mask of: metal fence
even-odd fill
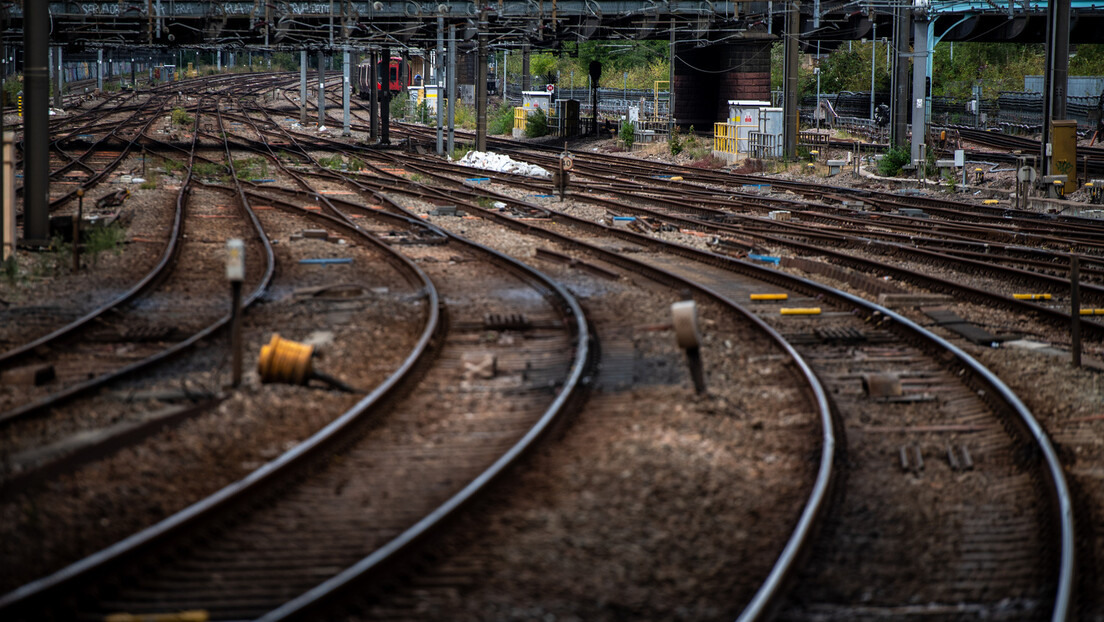
[[[635,89],[620,89],[598,88],[599,104],[599,115],[609,117],[619,117],[627,114],[628,108],[643,105],[642,114],[645,119],[666,118],[669,114],[669,91],[659,91],[657,103],[655,90]],[[574,99],[580,101],[581,110],[593,114],[591,103],[591,90],[587,88],[560,88],[555,91],[556,99]],[[515,105],[521,105],[523,98],[520,84],[507,84],[505,100]],[[530,90],[540,90],[534,87]]]

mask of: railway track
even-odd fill
[[[685,288],[716,318],[712,349],[730,332],[736,342],[774,341],[710,369],[710,381],[741,378],[758,364],[758,386],[782,390],[781,419],[802,422],[800,434],[769,422],[748,430],[738,416],[712,430],[749,435],[765,446],[802,445],[797,454],[820,462],[817,474],[783,458],[795,481],[785,504],[765,490],[739,489],[793,532],[761,525],[762,514],[744,517],[746,533],[725,542],[745,546],[752,535],[771,544],[737,557],[753,576],[697,613],[758,619],[780,606],[785,619],[889,618],[909,614],[960,617],[1019,615],[1065,619],[1070,607],[1074,567],[1072,505],[1057,457],[1032,415],[1008,389],[963,351],[893,311],[823,285],[711,251],[706,239],[654,226],[665,221],[687,231],[713,231],[736,244],[796,245],[829,239],[813,226],[765,229],[758,218],[739,229],[702,214],[729,191],[661,180],[595,179],[593,194],[561,210],[549,200],[530,201],[496,184],[527,186],[537,194],[548,185],[500,176],[474,183],[466,170],[283,130],[256,105],[226,114],[238,126],[196,127],[195,141],[224,149],[228,173],[238,181],[230,144],[272,164],[272,180],[229,185],[212,180],[204,191],[241,198],[242,204],[276,208],[255,214],[287,235],[305,217],[400,250],[427,274],[425,308],[437,309],[430,280],[438,285],[447,326],[425,328],[417,349],[394,374],[327,427],[237,483],[60,572],[17,589],[0,600],[16,617],[51,601],[56,617],[206,608],[218,619],[310,617],[342,605],[367,582],[422,563],[412,593],[432,596],[434,584],[472,596],[469,608],[492,602],[502,583],[540,568],[520,563],[506,539],[501,546],[477,538],[529,538],[532,530],[508,528],[535,508],[509,492],[557,488],[528,468],[488,495],[495,501],[482,515],[457,511],[478,483],[494,479],[557,419],[588,372],[597,394],[576,419],[610,418],[638,431],[640,414],[619,398],[628,390],[663,407],[663,394],[639,383],[685,384],[686,376],[641,364],[640,353],[658,349],[655,303],[642,301],[629,313],[605,302],[607,290],[636,290],[641,279],[676,299]],[[656,205],[680,196],[691,214],[653,211],[639,233],[600,222],[632,202]],[[462,550],[457,558],[411,557],[415,545],[449,539],[446,532],[427,540],[428,518],[448,516],[464,525],[447,550]],[[369,591],[375,614],[395,615],[419,602],[437,607],[421,619],[450,619],[449,597],[392,601]],[[588,525],[560,556],[585,573],[589,545],[605,551],[600,526]],[[816,316],[778,314],[778,303],[748,303],[748,295],[766,290],[787,293],[794,304],[822,307]],[[322,169],[320,155],[338,150],[368,167],[358,174]],[[447,230],[461,231],[556,276],[550,280],[503,256],[489,254]],[[657,611],[658,602],[610,587],[622,612]],[[548,453],[527,460],[580,475],[583,471]],[[589,335],[583,310],[560,283],[585,296],[595,336]],[[513,564],[463,547],[468,535]],[[584,372],[587,356],[598,343],[602,359],[597,371]],[[964,247],[972,234],[961,226],[945,239]],[[600,178],[603,163],[578,158],[579,167]],[[572,481],[566,498],[587,500],[587,487]],[[104,584],[88,578],[106,573],[137,580]],[[251,86],[227,81],[226,92],[272,84],[250,80]],[[727,400],[693,405],[730,413]],[[772,204],[753,198],[745,208],[762,212]],[[636,178],[663,174],[642,163]],[[169,561],[148,572],[150,554]],[[699,184],[721,183],[714,173],[703,173]],[[816,217],[841,223],[840,210]],[[166,155],[176,147],[147,141]],[[661,499],[674,492],[653,481]],[[797,374],[805,379],[787,387],[785,377]],[[591,434],[616,430],[591,423]],[[924,551],[905,566],[903,554]],[[833,454],[838,439],[846,460]]]
[[[918,561],[904,572],[925,576],[932,602],[976,603],[975,612],[1001,609],[1002,603],[986,600],[982,586],[1002,585],[1001,594],[1014,594],[1038,613],[1055,610],[1054,619],[1061,619],[1069,605],[1066,593],[1072,580],[1072,536],[1050,532],[1049,542],[1029,551],[1023,546],[1037,533],[1068,518],[1069,506],[1027,520],[1022,509],[1033,507],[1048,494],[1034,483],[1042,476],[1038,470],[1021,466],[1018,472],[1007,473],[1025,447],[1048,444],[1033,420],[1006,389],[989,388],[1002,393],[1010,402],[996,409],[977,397],[973,383],[995,381],[982,370],[973,370],[979,376],[963,386],[956,378],[962,369],[940,370],[940,355],[930,358],[908,340],[884,330],[872,331],[853,310],[831,313],[831,320],[818,318],[791,334],[791,341],[803,342],[806,355],[813,357],[838,404],[848,415],[844,425],[863,436],[862,458],[846,480],[854,483],[854,496],[867,500],[893,494],[914,495],[913,491],[901,488],[896,458],[903,460],[904,470],[918,474],[924,454],[928,454],[928,468],[942,480],[954,482],[968,463],[976,473],[978,450],[969,451],[974,441],[988,453],[989,471],[980,481],[1004,474],[1003,491],[1016,490],[1020,501],[1002,509],[992,505],[1001,495],[975,506],[977,491],[966,491],[955,497],[939,483],[940,498],[924,500],[936,505],[949,530],[933,541],[945,543],[943,548],[909,539],[926,532],[922,527],[890,533],[879,525],[925,514],[918,509],[908,510],[909,500],[896,498],[876,508],[860,503],[859,515],[873,524],[856,519],[854,508],[840,508],[847,520],[836,519],[854,536],[836,532],[846,544],[861,539],[873,557],[888,560],[871,564],[872,573],[888,576],[886,565],[902,551],[925,549],[924,571],[917,571]],[[891,615],[907,611],[912,592],[918,589],[902,577],[868,597],[860,589],[849,605],[842,597],[825,606],[840,619],[865,613]],[[888,400],[863,393],[863,379],[885,373],[884,363],[899,367],[889,375],[910,388]],[[747,288],[733,283],[730,272],[719,272],[708,283],[734,291],[732,298],[746,298]],[[709,270],[698,264],[663,258],[663,268],[680,263],[682,272],[700,283]],[[845,553],[826,565],[834,569],[829,584],[839,587],[839,569],[854,561],[854,548],[840,547]],[[909,321],[886,310],[868,307],[866,319],[893,317],[895,322],[911,325]],[[1039,572],[1031,561],[1048,556],[1064,569]],[[1026,431],[1009,436],[1003,427],[1020,421]],[[863,575],[860,585],[869,591],[878,583],[874,575]],[[1002,562],[1009,555],[1019,556],[1011,571],[1004,573]],[[875,599],[885,608],[864,610],[863,599]],[[1055,456],[1050,452],[1050,478],[1060,473]],[[893,420],[889,404],[899,404],[902,419]],[[561,224],[573,219],[556,212],[552,221]],[[956,352],[953,346],[929,336],[941,348]],[[932,453],[948,462],[932,465]],[[959,560],[961,550],[971,550],[967,560]],[[979,571],[991,574],[977,581]],[[1065,487],[1060,475],[1054,485]],[[464,209],[481,210],[470,203]]]

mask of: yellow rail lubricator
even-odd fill
[[[784,293],[770,293],[768,294],[750,294],[750,300],[755,301],[763,301],[786,300],[788,299],[788,294]]]
[[[262,346],[258,362],[258,372],[263,383],[284,383],[305,385],[312,379],[318,379],[338,389],[348,392],[355,392],[355,390],[336,379],[312,369],[311,359],[314,352],[314,346],[304,344],[281,338],[278,334],[274,334],[269,344]]]
[[[1018,294],[1013,294],[1013,299],[1024,300],[1052,300],[1052,295],[1048,293],[1046,294],[1024,293]]]
[[[104,622],[206,622],[210,619],[209,614],[206,610],[187,610],[174,613],[138,614],[120,613],[116,613],[105,616]]]
[[[780,308],[780,315],[819,315],[822,310],[818,307],[814,307],[812,308]]]
[[[1104,315],[1104,309],[1100,308],[1081,308],[1080,311],[1080,315]]]

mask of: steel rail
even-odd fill
[[[24,613],[40,611],[46,600],[61,596],[79,584],[95,576],[105,576],[120,565],[151,550],[215,515],[229,505],[257,492],[297,468],[333,443],[340,441],[345,431],[374,406],[392,395],[400,388],[402,381],[432,351],[431,344],[443,326],[440,311],[441,300],[431,280],[413,261],[388,249],[422,287],[426,300],[427,318],[421,334],[412,351],[388,378],[341,416],[295,447],[236,482],[147,528],[48,576],[24,585],[0,598],[0,613],[14,617]]]
[[[0,414],[0,426],[41,413],[45,410],[168,359],[184,351],[227,325],[232,315],[227,313],[219,319],[186,339],[171,346],[156,354],[113,371],[69,387],[63,390]],[[177,207],[171,238],[174,242],[170,244],[158,265],[146,278],[124,295],[131,298],[162,276],[170,265],[175,262],[179,246],[176,242],[182,230],[185,198],[190,192],[192,177],[192,160],[190,159],[187,173],[177,197]],[[271,244],[253,210],[243,207],[246,217],[251,223],[264,249],[265,270],[258,285],[243,301],[243,307],[247,308],[259,299],[267,288],[275,272],[275,256]],[[77,320],[82,326],[96,318],[87,316]],[[111,308],[98,310],[97,317]],[[199,114],[194,121],[198,126]],[[193,156],[195,140],[193,133]],[[76,326],[65,331],[72,332]]]
[[[1052,621],[1066,620],[1071,610],[1075,577],[1074,522],[1072,498],[1058,457],[1044,430],[1020,399],[994,374],[956,346],[890,309],[858,297],[803,278],[722,255],[662,241],[629,231],[625,231],[555,212],[553,218],[587,228],[599,230],[647,247],[662,248],[695,260],[753,275],[779,285],[833,298],[845,304],[859,308],[869,317],[889,318],[893,323],[931,348],[950,353],[961,367],[968,372],[990,400],[996,399],[999,412],[1021,432],[1021,440],[1034,444],[1046,463],[1048,489],[1052,493],[1057,520],[1059,565]],[[745,622],[763,617],[780,596],[779,590],[796,568],[790,565],[787,570],[773,576],[772,586],[757,602],[754,616],[740,619]],[[567,238],[527,223],[521,223],[469,203],[465,208],[483,213],[497,221],[552,237]],[[503,198],[515,203],[546,211],[551,211],[516,199]],[[596,249],[600,253],[607,257],[612,253]],[[495,194],[480,190],[485,195]]]

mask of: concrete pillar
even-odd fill
[[[24,238],[28,243],[46,245],[49,240],[49,140],[48,126],[49,118],[49,26],[48,3],[29,2],[24,5],[24,23],[23,27],[25,57],[24,70],[25,93],[24,112],[25,151],[24,156]]]
[[[97,89],[102,92],[104,87],[103,84],[104,75],[103,52],[103,48],[97,50]]]
[[[321,127],[325,125],[325,60],[323,51],[317,51],[317,57],[318,89],[317,97],[318,119],[318,126]]]
[[[928,17],[916,16],[913,29],[914,44],[913,61],[913,83],[911,107],[912,111],[912,121],[911,160],[915,162],[920,158],[920,145],[924,144],[926,135],[926,115],[929,77],[927,73],[927,58],[930,53],[928,34]]]
[[[307,76],[308,56],[306,50],[301,50],[300,59],[300,100],[301,104],[300,115],[300,124],[305,125],[307,121],[307,110],[306,106],[307,100]]]
[[[351,69],[351,56],[350,52],[347,48],[343,54],[343,66],[344,70],[343,85],[343,127],[342,136],[351,136],[350,122]]]

